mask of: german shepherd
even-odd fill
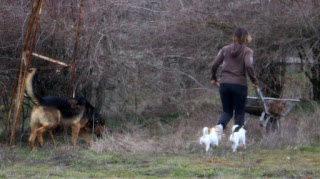
[[[91,128],[94,134],[98,135],[102,135],[104,131],[104,126],[105,122],[96,108],[91,105],[85,98],[67,98],[52,96],[40,97],[33,91],[35,82],[34,78],[37,76],[38,69],[33,68],[27,73],[26,83],[26,87],[27,93],[34,103],[34,106],[31,113],[30,125],[31,127],[31,132],[29,140],[29,145],[32,151],[35,151],[34,143],[36,136],[41,147],[43,143],[42,133],[49,130],[52,139],[55,144],[55,142],[51,130],[55,128],[60,125],[68,127],[71,126],[72,130],[72,145],[75,146],[77,145],[77,139],[79,135],[84,138],[88,145],[92,144],[91,143],[91,139],[87,132],[87,128]]]

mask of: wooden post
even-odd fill
[[[78,28],[77,33],[76,40],[74,48],[74,53],[73,60],[71,68],[72,68],[71,77],[69,88],[69,96],[72,96],[73,87],[72,83],[73,85],[73,81],[75,70],[75,62],[77,54],[78,41],[79,41],[80,28],[82,17],[83,4],[84,0],[81,0],[81,5],[79,19]]]
[[[22,50],[21,54],[22,54],[19,64],[18,69],[19,69],[17,73],[16,79],[13,92],[12,95],[10,106],[7,117],[7,120],[5,126],[4,134],[2,139],[2,143],[5,143],[6,139],[6,135],[10,121],[10,117],[14,101],[17,91],[21,91],[20,90],[21,78],[21,73],[23,68],[23,64],[24,64],[26,58],[24,53],[23,53],[27,48],[33,26],[37,11],[38,11],[39,0],[33,0],[32,12],[31,13],[29,19],[27,31]]]
[[[27,71],[31,62],[32,55],[29,55],[28,56],[27,60],[25,63],[25,67],[23,76],[23,80],[22,77],[22,64],[20,67],[20,71],[18,87],[17,100],[17,102],[15,108],[14,124],[13,125],[9,146],[13,146],[15,138],[16,130],[18,123],[20,115],[21,108],[24,95],[25,86],[25,82]],[[34,46],[35,39],[41,14],[42,8],[43,0],[39,0],[38,2],[35,2],[37,0],[34,0],[34,4],[38,7],[32,6],[37,9],[37,14],[36,18],[35,27],[34,27],[31,41],[30,48],[29,52],[32,54],[32,53]],[[21,81],[22,79],[22,83],[21,85]],[[23,57],[21,60],[24,59]],[[27,47],[25,46],[24,46],[25,48]]]

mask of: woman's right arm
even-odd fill
[[[247,73],[248,74],[250,79],[253,84],[253,85],[256,89],[258,86],[258,82],[254,72],[254,68],[253,63],[254,65],[253,56],[253,52],[254,51],[250,50],[246,52],[245,57],[245,65]]]

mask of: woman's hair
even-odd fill
[[[233,38],[233,43],[242,44],[249,43],[252,41],[252,37],[249,34],[247,30],[243,27],[238,27],[234,33]]]

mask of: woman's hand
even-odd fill
[[[215,80],[211,80],[211,82],[213,85],[217,85],[216,81]]]
[[[257,89],[258,87],[258,85],[256,84],[252,84],[253,87]]]

